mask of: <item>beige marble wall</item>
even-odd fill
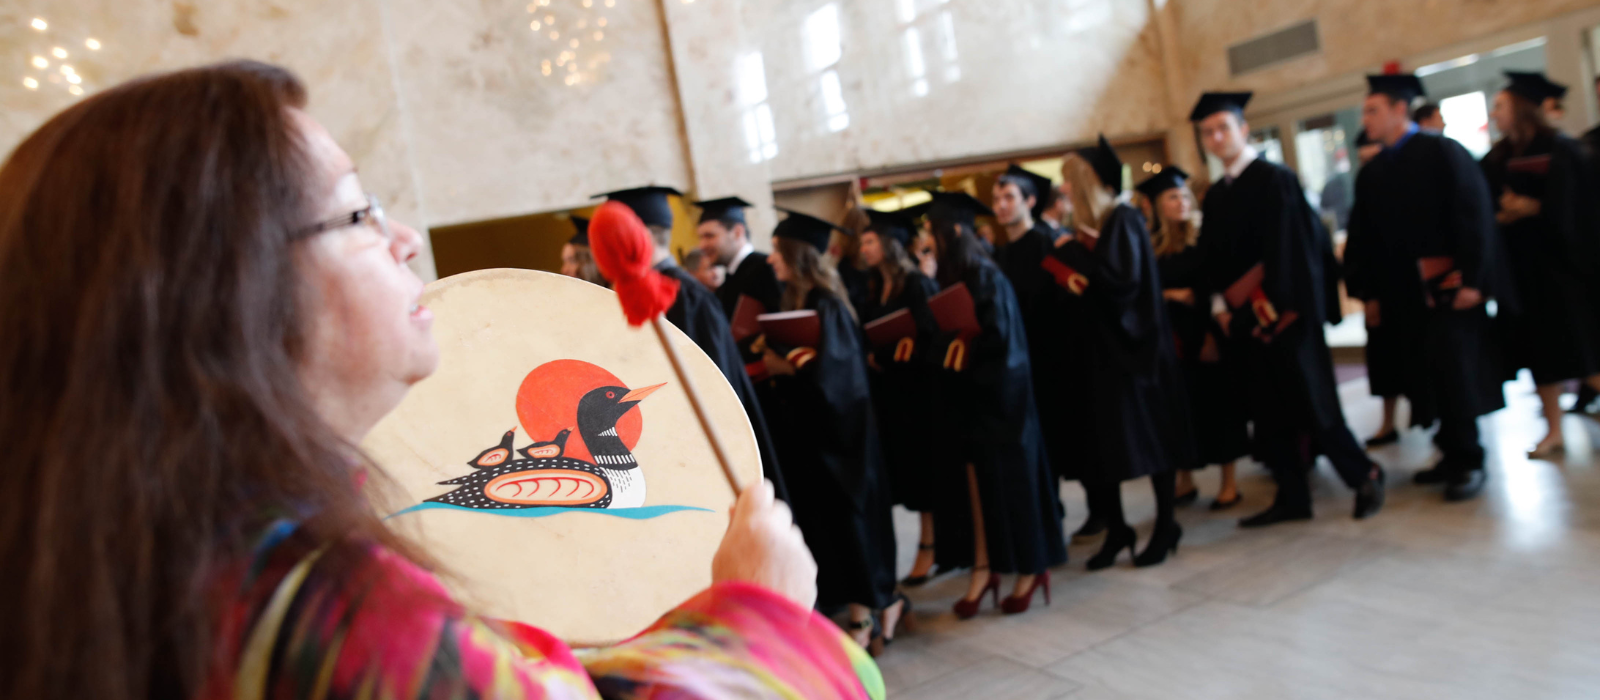
[[[1596,5],[1595,0],[1174,0],[1165,7],[1182,33],[1179,41],[1190,83],[1187,97],[1191,101],[1204,91],[1226,87],[1268,92],[1290,89],[1344,74],[1378,69],[1384,61],[1419,54],[1492,33]],[[1230,80],[1225,50],[1229,46],[1312,18],[1319,20],[1323,52]]]
[[[779,148],[770,165],[775,179],[782,180],[1028,149],[1092,139],[1100,131],[1115,135],[1150,133],[1167,127],[1159,45],[1146,0],[798,0],[763,2],[752,0],[742,5],[746,30],[763,53]],[[828,100],[825,73],[836,72],[844,109]],[[810,18],[835,7],[837,22]],[[830,124],[842,112],[849,124],[835,130],[844,120]],[[838,26],[837,42],[829,40],[833,24]]]
[[[282,64],[297,72],[310,85],[310,112],[327,126],[362,169],[362,179],[369,190],[382,197],[392,217],[426,224],[425,209],[413,172],[381,24],[383,12],[381,0],[275,0],[271,2],[160,2],[152,0],[13,0],[0,6],[0,150],[7,151],[45,120],[78,99],[66,90],[70,83],[50,81],[64,63],[82,78],[85,95],[143,73],[192,66],[232,57],[248,57]],[[424,275],[432,276],[431,252],[426,251],[416,266]],[[51,62],[47,71],[34,68],[30,62],[36,55]],[[29,26],[33,18],[45,19],[48,27],[42,33]],[[41,81],[38,90],[24,87],[25,76]],[[63,62],[49,53],[58,46],[69,54]],[[102,43],[98,52],[85,47],[89,37]]]

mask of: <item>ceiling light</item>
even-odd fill
[[[98,39],[90,38],[85,41],[85,46],[91,50],[99,50],[102,46]]]
[[[68,88],[69,93],[76,96],[82,95],[84,91],[82,87],[78,85],[70,85]]]
[[[45,31],[48,27],[48,23],[41,18],[34,18],[31,22],[31,27],[38,31]]]
[[[41,56],[34,56],[31,62],[34,67],[42,69],[49,67],[49,61],[45,58]]]
[[[31,77],[27,77],[22,80],[25,87],[30,90],[34,90],[38,88],[39,84],[37,80]]]
[[[59,47],[54,47],[51,52],[56,58],[60,59],[64,59],[68,57],[67,51],[63,48]]]

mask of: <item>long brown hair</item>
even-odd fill
[[[1512,121],[1511,127],[1504,136],[1516,150],[1521,150],[1538,138],[1553,135],[1555,131],[1549,121],[1541,104],[1509,91],[1504,91],[1511,105]]]
[[[873,269],[869,279],[869,287],[874,301],[883,299],[885,280],[888,285],[888,298],[898,297],[904,288],[905,278],[918,269],[909,254],[894,235],[885,232],[869,229],[862,234],[871,233],[879,238],[882,258],[879,264]]]
[[[1154,200],[1150,202],[1152,224],[1151,231],[1153,247],[1156,257],[1165,257],[1177,254],[1197,244],[1200,233],[1200,212],[1194,201],[1193,194],[1185,184],[1173,189],[1180,190],[1183,196],[1189,199],[1191,207],[1189,217],[1178,221],[1170,221],[1161,215],[1160,198],[1165,195],[1165,190]]]
[[[1116,199],[1111,193],[1108,186],[1101,180],[1090,163],[1075,153],[1071,153],[1064,157],[1062,168],[1064,179],[1071,187],[1071,197],[1075,223],[1097,230],[1101,228],[1105,219],[1116,205]]]
[[[842,282],[836,270],[831,266],[825,264],[822,255],[811,245],[799,240],[780,236],[773,239],[774,248],[790,271],[790,279],[785,283],[781,307],[786,311],[805,309],[806,300],[812,290],[820,288],[836,297],[854,317],[856,313],[850,303]]]
[[[85,100],[54,117],[20,144],[0,170],[0,424],[9,466],[0,472],[0,558],[8,568],[0,587],[0,698],[125,698],[192,697],[215,662],[217,578],[246,559],[263,526],[281,516],[301,521],[301,535],[328,542],[373,541],[415,559],[415,553],[383,527],[353,483],[353,451],[317,415],[297,373],[309,315],[296,242],[313,216],[314,165],[287,108],[303,106],[306,90],[287,70],[240,61],[135,80]]]

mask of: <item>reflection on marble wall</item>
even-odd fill
[[[417,175],[429,197],[428,210],[432,224],[453,223],[582,206],[597,192],[655,183],[683,188],[689,184],[688,167],[660,13],[652,0],[484,0],[473,2],[438,2],[434,0],[387,0],[402,100],[411,125]]]
[[[776,137],[770,158],[773,178],[781,180],[1028,149],[1089,140],[1102,131],[1115,136],[1160,131],[1168,126],[1158,37],[1151,25],[1147,0],[794,0],[743,2],[745,30],[761,51]]]
[[[1206,90],[1226,86],[1268,92],[1293,88],[1343,74],[1373,70],[1386,60],[1423,53],[1505,29],[1593,6],[1596,0],[1284,0],[1174,0],[1166,8],[1183,34],[1178,38],[1189,80],[1189,100]],[[1320,24],[1322,53],[1231,79],[1226,58],[1226,47],[1315,17]]]
[[[52,115],[79,99],[69,89],[78,86],[85,95],[143,73],[196,65],[232,57],[248,57],[282,64],[297,72],[310,86],[310,112],[321,121],[361,167],[364,186],[382,198],[393,217],[425,223],[422,203],[413,178],[383,35],[378,29],[382,10],[379,0],[275,0],[271,2],[164,2],[117,0],[13,0],[0,7],[0,150],[7,151]],[[427,252],[415,264],[424,275],[432,276],[431,254]],[[35,18],[43,21],[42,32],[33,26]],[[79,78],[74,84],[64,69]],[[48,65],[42,68],[34,64],[36,58]],[[55,48],[67,55],[58,59]],[[99,48],[89,49],[91,38]]]

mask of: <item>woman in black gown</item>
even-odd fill
[[[1175,504],[1180,506],[1194,501],[1199,493],[1189,472],[1214,464],[1221,465],[1221,483],[1211,510],[1225,510],[1241,501],[1236,479],[1236,460],[1249,453],[1248,417],[1239,398],[1239,382],[1231,380],[1230,368],[1223,364],[1220,345],[1226,338],[1210,313],[1206,300],[1197,299],[1195,289],[1202,285],[1203,250],[1197,245],[1201,226],[1193,195],[1187,187],[1188,173],[1171,165],[1139,185],[1138,190],[1150,201],[1155,224],[1152,237],[1163,294],[1189,401],[1189,411],[1196,450],[1196,460],[1188,465],[1180,465],[1176,473]]]
[[[1066,289],[1084,298],[1095,310],[1076,331],[1086,338],[1090,354],[1086,369],[1091,375],[1089,400],[1096,409],[1093,417],[1100,458],[1092,473],[1081,474],[1092,512],[1106,522],[1107,532],[1101,551],[1088,561],[1090,571],[1110,567],[1122,549],[1134,550],[1136,535],[1123,516],[1120,482],[1149,476],[1156,495],[1157,515],[1154,533],[1134,563],[1143,566],[1161,563],[1177,546],[1182,532],[1174,518],[1174,470],[1195,464],[1187,400],[1176,358],[1171,325],[1167,318],[1156,261],[1142,215],[1120,197],[1122,164],[1103,137],[1098,147],[1070,154],[1064,159],[1063,170],[1072,201],[1079,235],[1054,249],[1051,270]]]
[[[970,340],[964,367],[942,369],[940,423],[928,439],[934,440],[940,474],[936,510],[936,558],[944,567],[974,567],[967,594],[954,607],[959,618],[975,616],[986,592],[998,599],[1001,573],[1018,573],[1011,595],[1000,606],[1005,613],[1020,613],[1029,609],[1035,590],[1043,586],[1048,603],[1049,568],[1067,561],[1054,477],[1044,450],[1033,394],[1028,347],[1016,296],[1007,278],[984,252],[974,229],[975,212],[987,209],[968,194],[938,192],[927,214],[938,253],[938,283],[947,290],[960,282],[970,292],[980,333]]]
[[[865,325],[905,311],[914,325],[914,335],[875,346],[868,336],[872,391],[894,502],[920,514],[921,526],[917,558],[904,584],[914,586],[927,582],[934,562],[933,479],[929,465],[936,461],[935,442],[928,439],[928,429],[937,418],[937,359],[933,350],[939,336],[938,325],[928,307],[927,299],[938,292],[938,284],[918,270],[906,248],[911,245],[914,225],[904,215],[868,210],[870,224],[859,236],[859,259],[869,278],[860,317]]]
[[[1501,319],[1511,371],[1527,367],[1533,374],[1548,426],[1548,433],[1528,455],[1533,458],[1557,458],[1564,450],[1559,399],[1568,380],[1583,379],[1592,387],[1600,387],[1600,331],[1597,327],[1592,286],[1597,273],[1595,245],[1594,184],[1581,144],[1553,129],[1540,106],[1553,89],[1542,74],[1510,74],[1513,83],[1495,96],[1491,115],[1503,137],[1481,161],[1496,205],[1500,227],[1520,301],[1521,314]]]
[[[873,616],[878,610],[897,618],[905,603],[895,596],[894,543],[890,497],[869,388],[866,360],[855,315],[836,272],[821,256],[834,225],[803,214],[792,213],[774,230],[774,251],[768,259],[778,280],[785,284],[781,311],[814,310],[821,331],[812,346],[786,347],[767,341],[763,361],[776,382],[770,397],[769,423],[779,455],[788,485],[793,500],[795,519],[818,564],[818,608],[827,613],[848,606],[851,634],[866,647],[872,640]]]

